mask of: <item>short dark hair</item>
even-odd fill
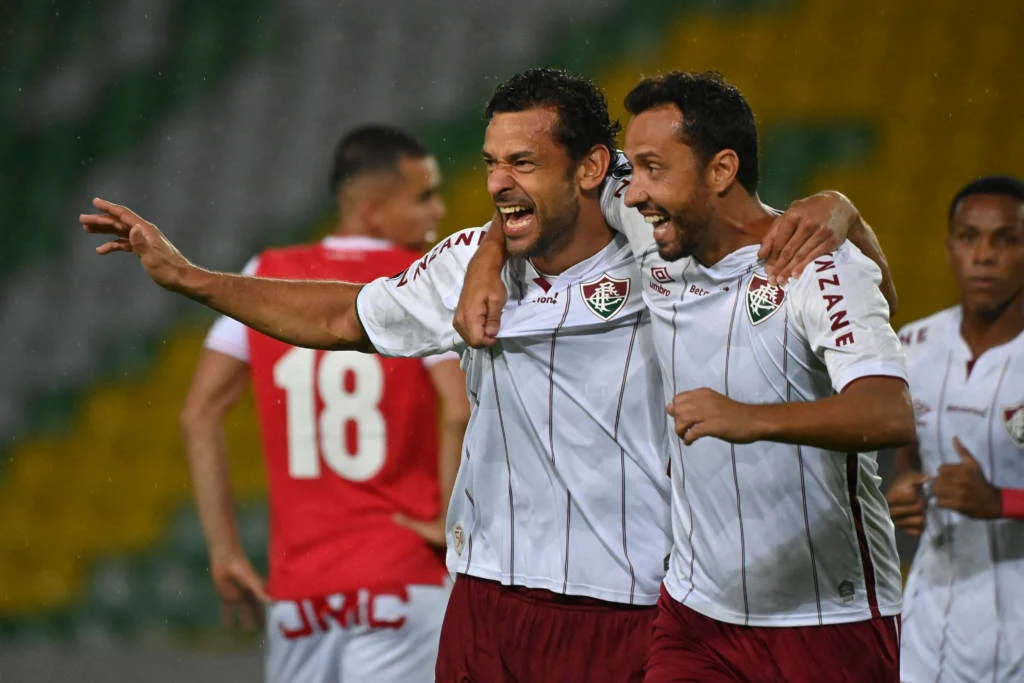
[[[724,149],[731,149],[736,152],[739,162],[737,177],[742,186],[752,193],[756,192],[759,181],[758,150],[758,136],[755,118],[749,104],[737,88],[725,81],[720,73],[713,71],[694,73],[673,71],[662,75],[645,78],[626,95],[625,106],[628,112],[634,116],[650,109],[667,104],[675,104],[683,114],[682,140],[693,149],[701,163],[706,165],[714,155]]]
[[[619,123],[610,119],[606,98],[598,86],[586,77],[555,68],[532,68],[520,72],[498,85],[486,107],[485,118],[489,122],[494,114],[525,111],[536,108],[550,108],[556,110],[559,119],[553,132],[557,142],[563,146],[574,161],[580,160],[596,145],[604,145],[613,155],[616,148],[616,136],[620,129]]]
[[[1024,182],[1015,177],[1006,175],[991,175],[981,177],[967,184],[956,193],[949,207],[948,220],[951,224],[953,216],[960,202],[970,196],[980,194],[992,194],[1013,197],[1024,204]]]
[[[415,136],[399,128],[384,124],[366,124],[353,129],[341,138],[335,148],[329,182],[332,193],[337,193],[342,186],[353,178],[373,173],[390,172],[397,172],[398,164],[402,158],[422,159],[430,155],[427,149]]]

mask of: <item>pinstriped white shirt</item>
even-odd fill
[[[924,529],[906,586],[901,654],[901,680],[915,682],[1007,682],[1024,680],[1024,522],[1015,520],[978,520],[929,504]],[[905,326],[899,333],[907,350],[911,392],[914,402],[922,470],[934,476],[941,464],[961,462],[951,441],[955,435],[978,462],[986,478],[998,487],[1024,488],[1024,334],[979,356],[969,367],[972,355],[960,333],[961,309],[956,306]]]
[[[628,604],[655,604],[670,545],[667,461],[669,439],[659,372],[651,341],[650,318],[639,291],[639,274],[626,239],[618,235],[603,251],[556,276],[542,275],[527,260],[510,260],[503,274],[510,293],[497,346],[490,349],[462,351],[472,412],[464,441],[462,459],[447,517],[449,570],[500,582]],[[484,232],[479,227],[452,235],[406,272],[368,285],[357,299],[358,314],[374,346],[384,355],[419,356],[460,347],[451,323],[468,263]]]
[[[720,621],[756,626],[796,626],[850,622],[900,613],[901,581],[893,528],[879,482],[875,453],[846,454],[765,441],[741,446],[706,437],[685,448],[677,438],[671,446],[673,550],[665,585],[672,597],[699,612]],[[650,226],[621,200],[629,171],[620,167],[618,190],[605,195],[603,206],[607,220],[627,235],[641,268],[644,297],[652,313],[653,338],[666,390],[665,401],[678,392],[707,386],[743,403],[773,403],[820,399],[831,395],[853,380],[870,374],[905,377],[904,356],[888,321],[888,307],[879,290],[880,271],[851,244],[818,261],[783,291],[768,287],[755,246],[742,248],[708,269],[689,258],[669,263],[659,258]]]

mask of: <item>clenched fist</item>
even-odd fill
[[[896,478],[890,487],[886,495],[893,521],[897,528],[912,536],[919,536],[922,532],[924,527],[926,506],[922,486],[931,478],[920,472],[913,471],[903,473]]]
[[[735,401],[709,388],[702,388],[677,394],[667,408],[668,414],[674,418],[676,432],[687,446],[701,437],[711,436],[733,443],[750,443],[763,437],[761,432],[752,418],[750,405]]]

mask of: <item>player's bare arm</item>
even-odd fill
[[[134,253],[150,277],[163,288],[182,294],[235,319],[258,331],[292,345],[323,349],[372,351],[372,347],[358,319],[355,304],[361,285],[338,282],[275,280],[215,272],[200,268],[188,261],[157,227],[126,207],[97,198],[92,203],[101,213],[80,215],[80,222],[87,232],[114,236],[112,240],[96,248],[97,254],[104,255],[116,252]]]
[[[434,546],[444,548],[446,541],[445,520],[461,457],[462,442],[470,415],[470,407],[466,392],[465,375],[458,360],[445,360],[430,366],[428,372],[438,396],[440,419],[438,477],[440,498],[439,515],[435,520],[418,520],[399,514],[394,518],[397,523],[414,531]]]
[[[901,446],[912,442],[915,436],[912,408],[906,384],[900,379],[880,376],[860,378],[847,385],[841,393],[819,401],[756,405],[737,402],[706,387],[677,394],[666,410],[674,418],[676,432],[687,446],[702,437],[711,436],[733,443],[749,443],[757,441],[770,441],[803,445],[843,452],[861,452]]]
[[[229,626],[236,622],[244,629],[251,629],[262,621],[263,603],[269,602],[263,579],[251,564],[245,554],[238,535],[230,487],[229,462],[223,424],[224,417],[238,402],[249,382],[249,371],[246,363],[231,356],[204,348],[181,414],[181,425],[190,471],[193,491],[210,558],[210,573],[222,602],[222,613],[225,624]]]
[[[952,443],[960,458],[960,463],[946,463],[941,465],[934,480],[932,492],[939,507],[946,508],[976,519],[995,519],[1001,517],[1003,512],[1003,504],[1001,491],[987,480],[980,465],[973,456],[955,436]]]
[[[931,478],[921,472],[920,458],[916,442],[897,449],[893,480],[886,494],[891,516],[895,526],[911,536],[919,536],[924,529],[926,505],[923,486]]]
[[[848,240],[856,246],[862,253],[873,261],[880,269],[882,276],[882,280],[879,287],[889,307],[890,318],[896,314],[898,307],[898,297],[888,262],[875,233],[868,223],[858,214],[854,226],[848,234]]]
[[[489,230],[470,263],[453,321],[454,328],[467,343],[476,348],[491,346],[496,342],[500,324],[501,313],[507,299],[506,287],[499,276],[507,257],[502,229]],[[492,222],[493,227],[501,217],[497,216]]]

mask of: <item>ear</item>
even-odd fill
[[[611,154],[610,150],[604,145],[594,145],[578,164],[577,169],[577,180],[583,192],[589,192],[599,187],[604,180],[610,164]]]
[[[359,200],[358,207],[358,215],[362,224],[368,228],[371,233],[375,234],[378,232],[381,222],[381,203],[377,198],[365,195]]]
[[[705,180],[708,187],[717,194],[723,194],[728,191],[736,180],[739,168],[739,157],[733,149],[724,149],[715,154],[706,166],[705,173]]]

